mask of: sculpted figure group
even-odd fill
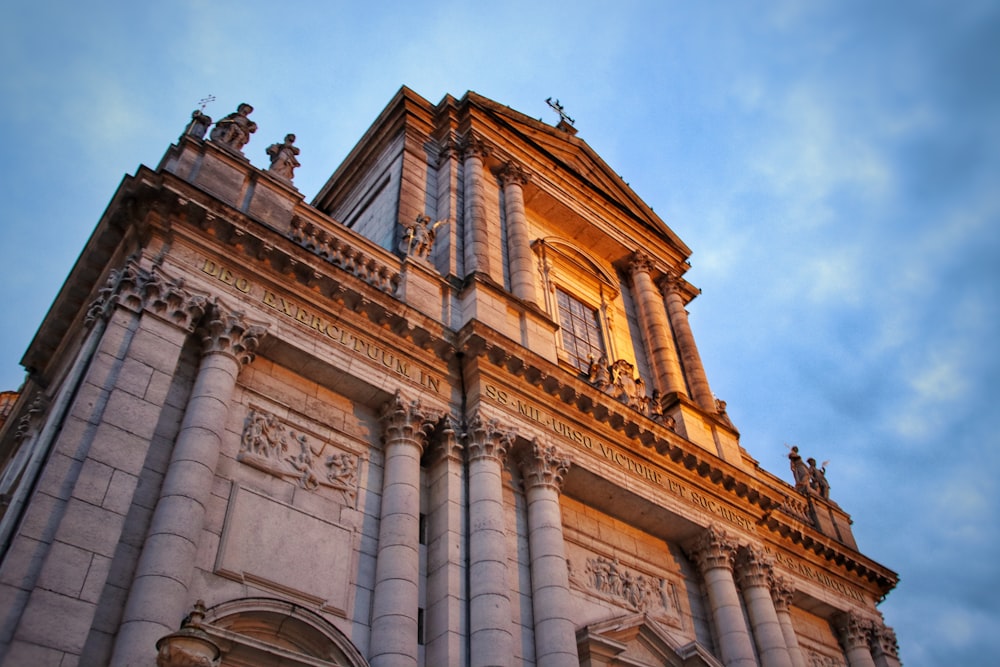
[[[229,114],[216,122],[209,135],[211,141],[231,152],[241,155],[252,134],[257,131],[257,124],[248,117],[253,111],[253,107],[246,103],[241,103],[235,112]],[[270,159],[269,172],[282,179],[290,182],[294,176],[294,170],[301,165],[297,158],[300,152],[299,148],[293,145],[296,138],[294,134],[288,133],[283,142],[272,144],[265,150]],[[183,135],[202,140],[212,122],[211,118],[200,109],[194,111]]]
[[[591,357],[588,369],[588,381],[595,387],[646,416],[672,429],[676,423],[673,418],[663,413],[660,391],[654,389],[651,396],[646,394],[645,384],[642,378],[634,376],[634,366],[626,360],[620,359],[609,365],[607,357],[603,355],[596,360]]]
[[[788,456],[796,490],[805,495],[816,495],[825,499],[829,499],[829,484],[825,477],[826,461],[818,468],[814,458],[808,458],[804,463],[797,446],[792,446]]]

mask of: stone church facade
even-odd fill
[[[848,515],[830,498],[822,471],[791,454],[794,486],[759,467],[709,386],[685,310],[699,291],[684,278],[690,250],[580,137],[565,116],[553,127],[473,93],[434,104],[403,87],[310,204],[293,185],[299,155],[293,134],[267,148],[272,167],[256,169],[242,153],[257,128],[247,104],[215,123],[199,111],[156,169],[143,167],[123,181],[22,360],[29,377],[0,436],[2,515],[0,522],[0,661],[1,665],[459,667],[514,666],[897,667],[897,642],[875,606],[896,585],[896,574],[858,552]]]

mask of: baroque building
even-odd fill
[[[466,667],[513,666],[897,667],[897,642],[876,608],[898,577],[857,550],[849,517],[831,498],[822,471],[791,452],[794,485],[763,469],[740,444],[739,432],[710,388],[688,320],[687,306],[699,291],[684,278],[690,249],[585,143],[565,115],[552,127],[471,92],[435,105],[403,87],[310,204],[293,185],[299,154],[293,134],[265,149],[272,167],[256,169],[243,153],[257,129],[248,104],[215,123],[199,110],[156,169],[142,167],[122,182],[24,356],[28,377],[0,438],[3,508],[0,524],[0,664],[4,665]]]

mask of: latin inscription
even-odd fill
[[[636,460],[627,454],[608,444],[595,439],[566,422],[542,410],[536,406],[489,383],[484,383],[486,396],[500,405],[512,410],[552,431],[557,435],[607,460],[634,475],[658,486],[684,501],[707,511],[749,532],[755,532],[756,528],[754,522],[702,493],[694,490],[647,464]]]
[[[376,342],[350,332],[342,328],[332,320],[327,320],[268,289],[256,289],[253,283],[214,261],[206,258],[201,268],[203,272],[242,293],[258,297],[262,304],[279,313],[322,335],[353,353],[387,369],[400,376],[417,383],[440,394],[440,379],[413,367],[406,359],[396,355],[392,350],[382,347]]]

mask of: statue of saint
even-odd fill
[[[432,224],[429,216],[418,214],[414,222],[406,226],[401,243],[403,252],[409,256],[420,258],[428,258],[432,249],[436,236],[436,228],[447,221],[443,219]]]
[[[799,454],[797,446],[793,446],[788,456],[790,461],[790,465],[794,478],[796,490],[807,495],[810,493],[810,475],[809,470]]]
[[[191,120],[185,129],[183,136],[190,136],[199,139],[203,139],[212,121],[211,117],[203,113],[199,108],[192,112]]]
[[[271,162],[268,171],[283,179],[291,181],[294,175],[294,171],[300,164],[296,156],[300,153],[300,149],[294,146],[296,136],[290,133],[285,136],[284,142],[280,144],[276,143],[269,146],[266,150]]]
[[[249,119],[248,115],[253,111],[253,107],[246,103],[241,103],[238,107],[237,111],[226,116],[217,122],[210,135],[211,140],[237,152],[242,152],[242,148],[248,143],[251,134],[257,131],[257,124]]]
[[[816,462],[814,458],[808,458],[807,461],[809,468],[809,478],[812,489],[822,498],[829,499],[829,485],[825,476],[825,468],[826,462],[820,467],[816,467]]]

